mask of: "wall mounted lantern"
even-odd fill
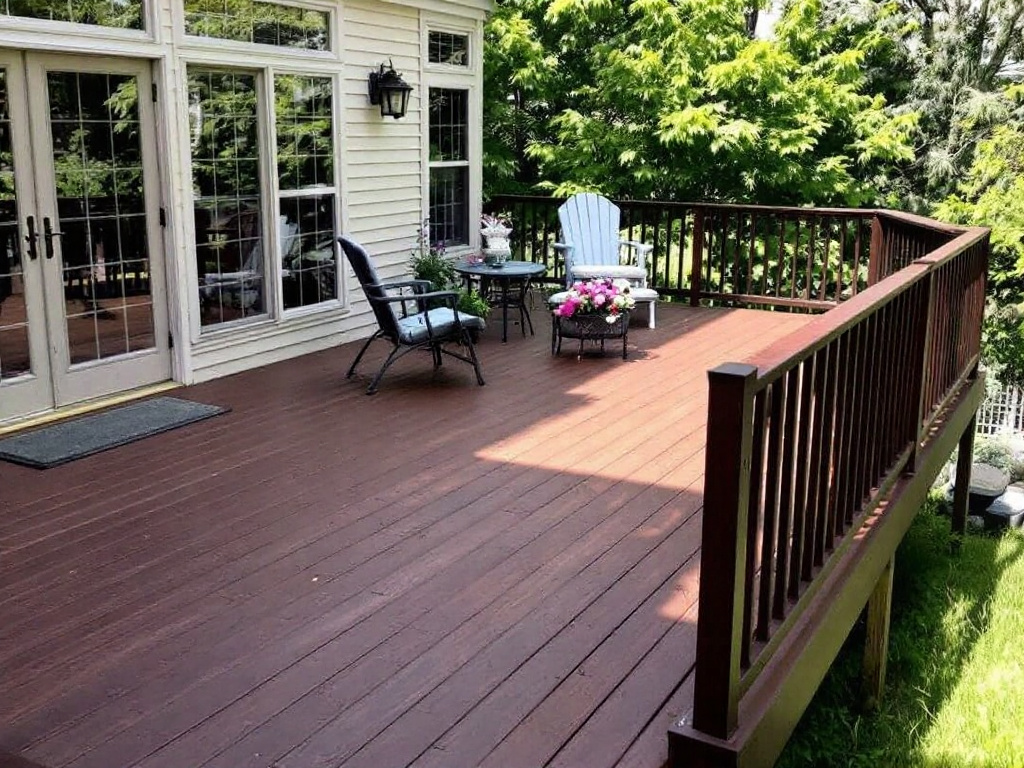
[[[371,72],[369,76],[369,96],[371,104],[379,104],[382,117],[390,116],[398,119],[405,116],[408,108],[409,95],[413,90],[412,86],[408,85],[395,70],[389,60],[388,70],[382,62],[378,71]]]

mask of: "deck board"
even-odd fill
[[[666,756],[666,726],[692,703],[707,368],[751,354],[806,322],[806,315],[668,306],[659,309],[659,329],[630,329],[630,359],[551,357],[547,329],[502,345],[493,326],[478,347],[488,385],[476,388],[469,367],[450,361],[435,375],[426,360],[406,359],[386,376],[378,396],[361,394],[381,352],[369,356],[355,382],[342,375],[357,347],[350,345],[178,391],[178,396],[231,407],[229,414],[43,472],[0,462],[0,668],[0,749],[48,768],[208,768],[350,766],[659,766]]]

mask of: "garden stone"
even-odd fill
[[[998,530],[1008,527],[1021,528],[1024,524],[1024,487],[1015,484],[1008,487],[1005,492],[993,501],[984,513],[986,528],[990,530]]]
[[[982,531],[985,527],[985,518],[979,515],[969,515],[967,518],[967,526],[970,530],[977,531]]]
[[[988,508],[992,501],[1004,493],[1009,483],[1009,476],[1001,470],[991,465],[980,463],[976,463],[972,465],[969,493],[969,508],[971,512],[981,512]]]

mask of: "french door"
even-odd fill
[[[170,378],[169,338],[157,188],[155,124],[149,63],[139,61],[0,51],[0,422]]]

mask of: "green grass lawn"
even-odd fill
[[[958,556],[949,555],[950,518],[937,515],[932,502],[919,513],[897,554],[889,658],[885,697],[878,711],[867,715],[857,709],[864,628],[857,626],[799,725],[777,766],[792,768],[807,766],[958,768],[1024,767],[1024,534],[1013,530],[1002,535],[970,534]]]

